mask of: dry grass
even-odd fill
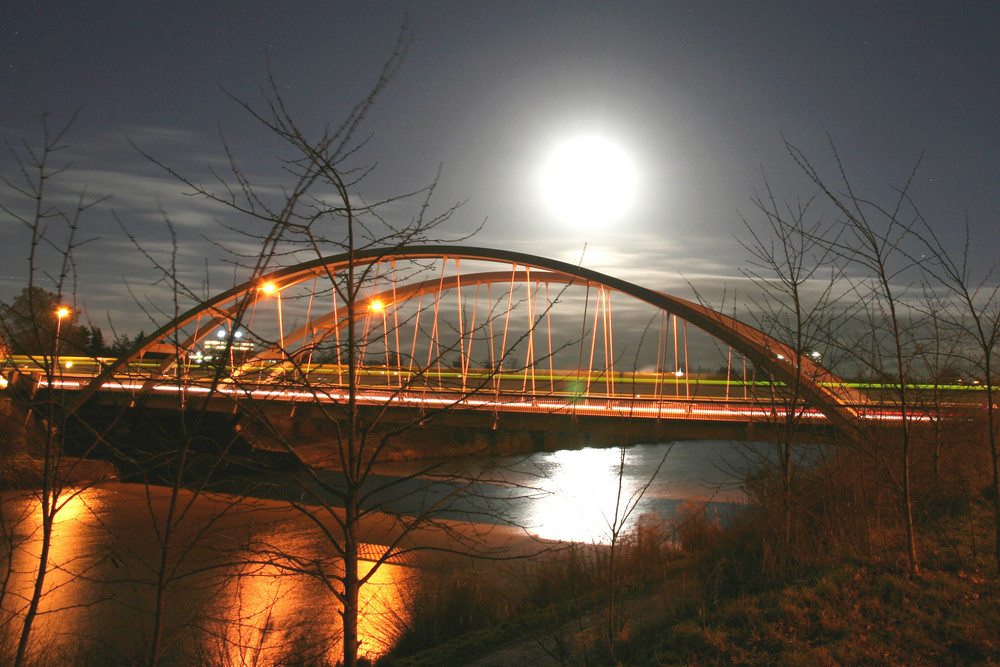
[[[406,661],[397,652],[388,662],[432,665],[485,652],[516,637],[532,637],[549,647],[548,655],[563,664],[697,665],[728,664],[849,665],[886,664],[1000,664],[1000,583],[992,551],[994,530],[987,488],[989,468],[981,425],[967,422],[943,434],[927,430],[915,434],[911,471],[922,569],[919,575],[907,577],[899,487],[899,439],[890,432],[871,432],[861,446],[828,447],[808,468],[797,470],[788,499],[783,494],[775,471],[761,468],[746,483],[753,502],[733,520],[722,523],[697,504],[685,504],[669,524],[648,519],[622,542],[615,573],[609,571],[607,550],[576,548],[527,563],[488,568],[489,587],[473,572],[460,575],[448,585],[438,583],[433,596],[414,601],[415,608],[431,615],[420,622],[435,629],[419,641],[417,627],[399,643],[408,650],[448,640],[440,631],[452,619],[465,635]],[[657,600],[658,617],[639,623],[622,622],[618,634],[572,631],[606,618],[608,577],[614,577],[621,599],[641,590],[645,601]],[[791,540],[783,538],[785,506],[790,507]],[[494,630],[471,631],[480,623],[490,624]]]

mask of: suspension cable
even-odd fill
[[[684,373],[685,383],[685,394],[687,399],[690,399],[690,367],[688,357],[688,323],[685,319],[684,324],[684,354],[685,364],[684,362],[685,369]]]
[[[311,366],[315,344],[315,329],[312,323],[311,315],[318,277],[318,273],[314,278],[313,285],[311,289],[309,301],[307,309],[306,320],[310,338],[306,366],[305,375],[309,374]]]
[[[605,362],[605,378],[608,395],[613,396],[615,392],[613,372],[613,360],[611,356],[610,337],[610,297],[609,290],[605,289],[603,293],[602,303],[603,307],[603,343]]]
[[[659,419],[662,413],[663,379],[664,379],[665,349],[665,340],[664,323],[666,319],[666,311],[660,310],[660,323],[658,335],[657,352],[657,358],[654,378],[655,378],[654,396],[658,404],[657,417]]]
[[[613,323],[613,313],[611,300],[612,290],[606,290],[606,337],[607,357],[609,369],[609,376],[611,383],[612,393],[615,392],[614,350]]]
[[[726,380],[725,399],[728,403],[730,395],[730,390],[732,358],[733,350],[731,344],[728,349],[727,371]]]
[[[336,273],[332,275],[332,294],[334,318],[335,325],[334,330],[336,359],[338,384],[343,386],[343,368],[341,351],[339,307],[337,296]]]
[[[440,334],[439,327],[439,314],[444,277],[448,258],[443,256],[441,273],[438,288],[435,294],[434,307],[434,313],[430,344],[428,354],[427,368],[431,368],[432,359],[437,367],[438,383],[438,388],[442,387],[442,379],[441,350],[439,338]]]
[[[534,317],[534,304],[531,291],[531,282],[530,267],[526,267],[526,278],[525,282],[526,292],[526,298],[528,309],[528,345],[523,375],[522,393],[527,391],[528,376],[530,372],[531,379],[532,393],[534,393],[535,386],[534,381],[534,330],[535,326]]]
[[[587,392],[589,396],[591,386],[596,345],[596,339],[598,331],[598,325],[604,288],[603,285],[598,285],[598,293],[595,305],[594,320],[592,329],[590,357],[588,367]]]
[[[494,315],[492,295],[492,284],[488,284],[488,301],[489,305],[488,312],[489,352],[490,372],[497,390],[499,387],[499,380],[495,355],[495,335],[493,325],[495,319]]]
[[[459,371],[461,379],[461,386],[464,391],[466,385],[465,339],[464,324],[464,315],[462,303],[461,287],[460,258],[455,258],[456,270],[456,293],[458,305],[459,351]]]
[[[478,302],[481,289],[481,282],[477,282],[476,287],[472,316],[469,330],[468,353],[468,358],[464,360],[465,364],[463,368],[462,378],[463,382],[462,389],[466,391],[466,377],[472,364],[472,359],[474,335],[476,330],[476,324],[478,312]]]
[[[673,326],[674,361],[674,375],[675,397],[679,399],[679,381],[680,375],[679,362],[678,343],[677,320],[677,316],[672,314]]]
[[[552,340],[551,313],[552,309],[552,305],[549,294],[549,283],[547,280],[545,284],[546,308],[546,319],[548,338],[549,381],[549,393],[555,393],[554,354]]]
[[[397,386],[402,388],[403,384],[403,377],[401,371],[402,364],[401,359],[399,312],[397,292],[397,284],[396,261],[394,258],[391,262],[392,287],[393,328],[395,343],[394,349],[395,357],[394,367],[396,368]]]
[[[504,326],[501,344],[501,356],[499,360],[499,371],[502,376],[504,362],[507,356],[507,347],[506,347],[509,328],[510,315],[512,304],[515,277],[517,263],[513,263],[511,277],[508,292],[508,301],[505,315]]]
[[[423,299],[423,294],[421,294],[418,299],[417,309],[414,321],[414,328],[411,346],[411,351],[409,357],[407,370],[412,373],[413,371],[416,360],[416,347],[418,336],[420,329],[420,320],[423,309],[422,303]],[[426,383],[426,376],[425,378],[425,385]]]
[[[586,285],[585,301],[584,308],[583,317],[581,321],[581,331],[578,356],[578,362],[576,372],[576,380],[577,386],[576,390],[579,395],[584,395],[589,394],[589,384],[586,393],[580,385],[580,378],[582,370],[582,364],[583,346],[586,333],[587,316],[589,305],[589,296],[591,283],[588,281]],[[576,406],[578,401],[574,401],[574,415]]]

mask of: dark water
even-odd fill
[[[301,562],[336,573],[339,563],[332,555],[319,527],[286,504],[272,501],[235,502],[231,497],[195,496],[185,491],[180,498],[183,515],[172,530],[164,630],[166,664],[263,665],[286,663],[289,654],[335,659],[339,644],[340,623],[332,596],[321,580],[289,570],[296,562],[272,557],[274,553],[294,554]],[[156,584],[170,490],[133,484],[113,484],[90,488],[65,498],[55,526],[41,614],[34,623],[34,664],[140,664],[146,662],[152,634]],[[4,591],[0,641],[9,641],[11,615],[22,614],[35,573],[41,540],[39,502],[32,497],[7,492],[2,498],[4,519],[13,536],[12,576]],[[401,599],[417,569],[391,564],[382,567],[361,595],[367,612],[361,626],[366,652],[379,655],[390,644],[398,610],[406,608]],[[9,656],[0,645],[0,665]]]
[[[279,500],[238,501],[230,496],[195,496],[185,491],[180,498],[183,518],[173,526],[165,630],[167,664],[282,664],[291,653],[336,659],[340,624],[333,595],[321,580],[293,571],[296,563],[336,571],[338,564],[322,531],[334,527],[333,518],[317,513],[315,522]],[[371,491],[385,509],[415,513],[435,504],[447,508],[442,518],[518,526],[538,537],[594,543],[607,542],[612,531],[634,524],[642,514],[671,514],[680,503],[696,500],[723,511],[741,498],[733,472],[743,464],[747,446],[718,440],[612,449],[568,450],[488,461],[454,461],[436,470],[434,479],[418,478],[396,485],[398,475],[411,475],[425,464],[381,465]],[[38,661],[66,665],[81,661],[72,651],[84,646],[92,664],[141,662],[151,637],[156,579],[170,495],[167,489],[129,484],[110,484],[84,490],[66,498],[59,513],[43,605],[34,635]],[[40,541],[38,501],[30,496],[7,493],[2,496],[3,519],[13,542],[12,575],[3,597],[4,622],[22,612],[34,573]],[[362,592],[366,613],[361,628],[364,652],[377,655],[393,642],[393,629],[406,612],[405,594],[420,571],[402,564],[386,564]],[[367,537],[367,553],[376,555],[392,529],[373,525]],[[274,553],[293,554],[300,560],[273,558]],[[468,483],[470,475],[488,480]],[[767,452],[764,444],[753,451]]]

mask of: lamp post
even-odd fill
[[[266,283],[262,288],[267,295],[276,294],[279,326],[279,345],[282,355],[284,355],[283,326],[282,316],[281,295],[281,290],[273,283]]]
[[[55,364],[60,376],[61,376],[61,368],[59,360],[59,352],[61,328],[61,323],[64,317],[68,315],[70,311],[68,307],[59,307],[56,312],[57,318],[57,326],[55,338],[55,349],[54,358]]]

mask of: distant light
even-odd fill
[[[242,338],[243,334],[243,332],[239,330],[237,330],[234,334],[235,338]]]
[[[676,377],[681,377],[684,375],[684,371],[680,370],[678,370],[674,372]]]
[[[277,289],[276,285],[270,282],[263,285],[261,289],[266,293],[270,294],[274,293]]]
[[[384,304],[378,300],[373,300],[369,305],[369,309],[376,312],[380,311],[384,308]]]
[[[777,354],[777,359],[779,360],[783,360],[786,358],[781,354]]]
[[[217,333],[217,338],[221,338],[219,339],[225,338],[227,332],[223,329],[219,329]]]
[[[64,364],[67,369],[72,367],[73,366],[73,362],[71,361],[66,361],[65,364]]]

